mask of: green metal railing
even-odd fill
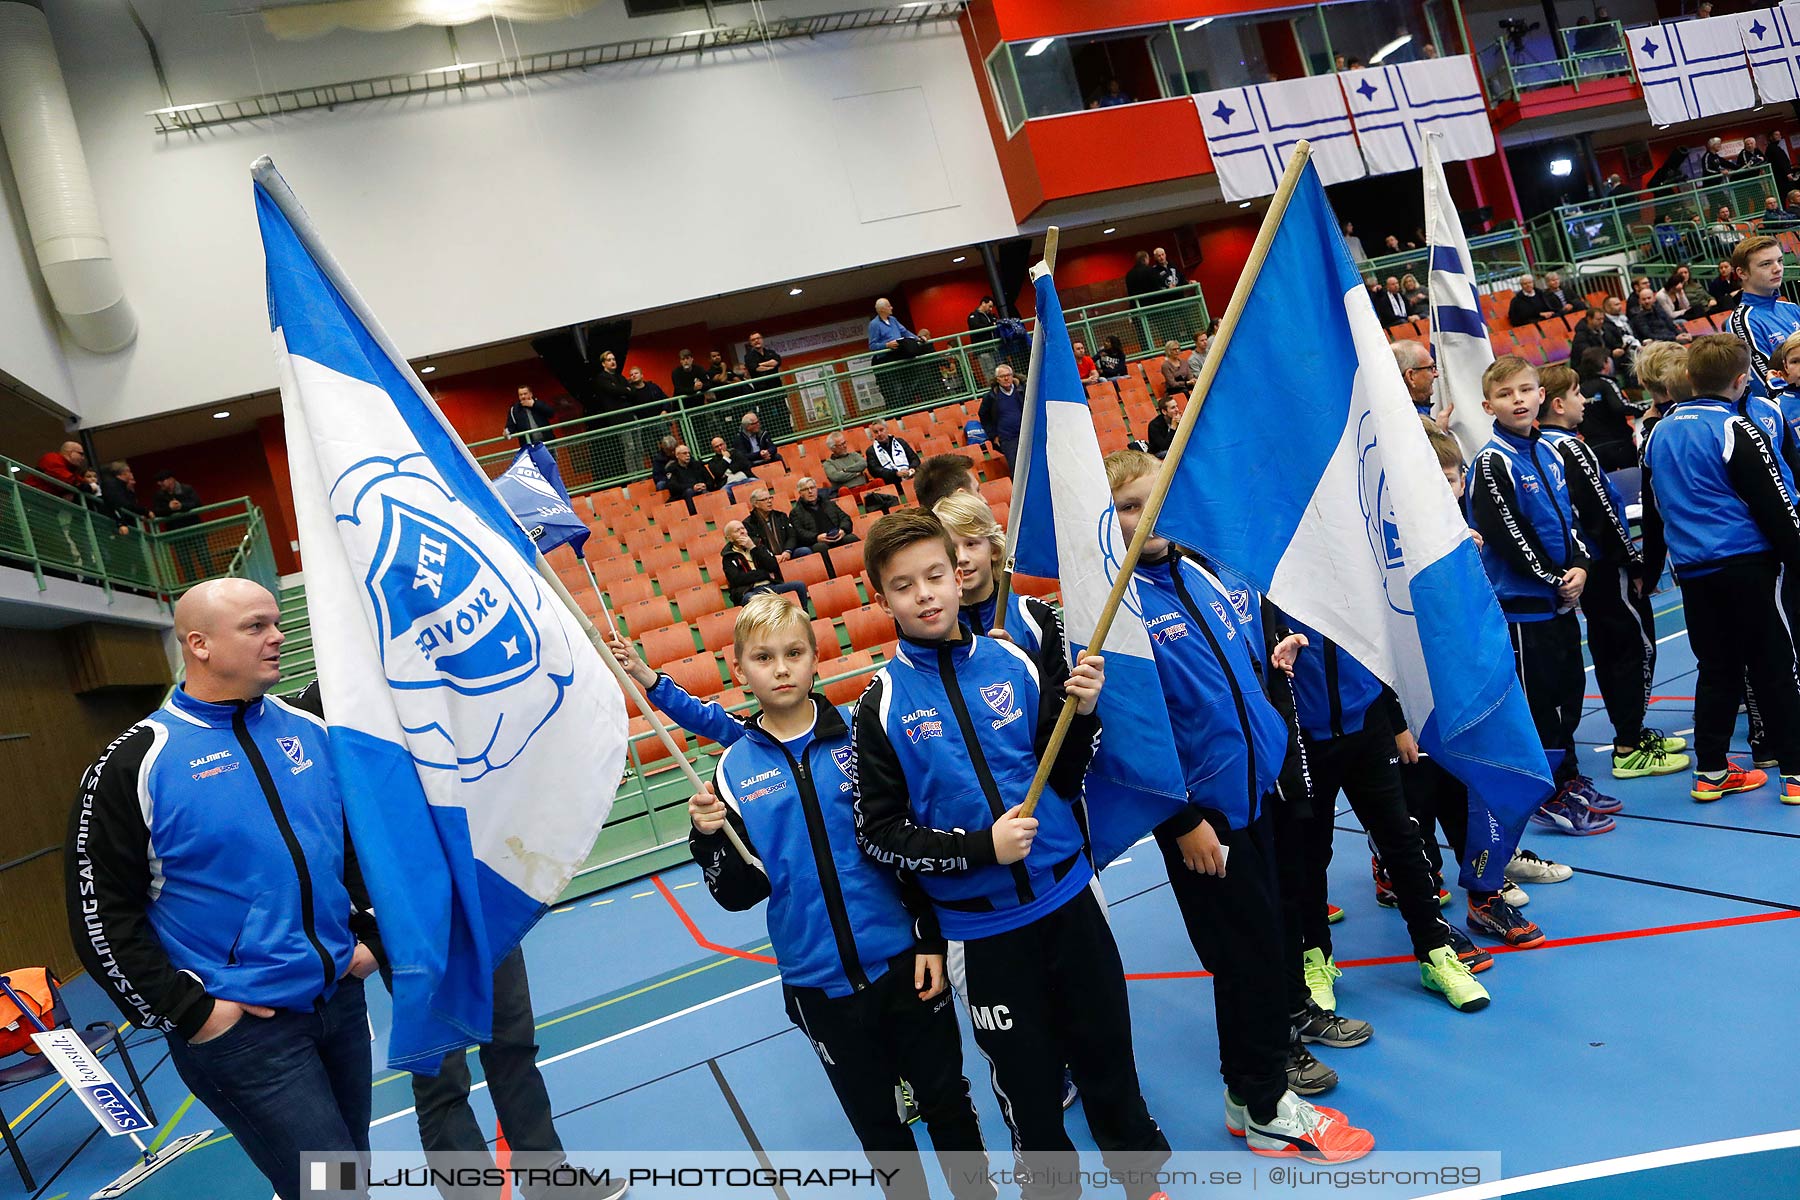
[[[1768,196],[1779,196],[1772,170],[1766,165],[1750,172],[1729,176],[1713,176],[1662,187],[1631,192],[1616,197],[1560,206],[1529,221],[1526,228],[1532,247],[1545,259],[1569,262],[1610,254],[1663,258],[1667,261],[1705,260],[1714,251],[1708,227],[1719,222],[1718,209],[1729,208],[1732,222],[1756,217]]]
[[[47,588],[49,577],[68,577],[102,587],[109,596],[118,589],[170,600],[198,581],[228,576],[250,577],[276,591],[278,575],[261,510],[245,497],[205,507],[179,517],[176,529],[163,519],[136,520],[119,527],[108,513],[88,504],[63,483],[24,464],[0,456],[0,559],[31,569],[41,592]]]
[[[767,433],[778,442],[793,441],[891,417],[975,399],[987,391],[1000,364],[1009,364],[1022,376],[1027,364],[1023,346],[1007,354],[999,341],[982,341],[966,333],[934,340],[930,354],[878,364],[866,353],[782,371],[753,388],[747,381],[717,390],[716,398],[704,404],[661,402],[562,423],[543,430],[568,490],[578,494],[646,477],[656,445],[671,432],[704,457],[715,437],[735,438],[744,413],[756,410]],[[1191,346],[1195,332],[1206,329],[1210,319],[1199,286],[1190,284],[1145,298],[1113,300],[1071,310],[1064,316],[1071,335],[1093,353],[1109,337],[1117,337],[1129,360],[1152,358],[1169,338]],[[504,436],[474,443],[469,447],[490,477],[501,474],[517,452],[517,439]]]
[[[1513,226],[1470,238],[1468,244],[1478,282],[1520,273],[1531,257],[1530,237],[1525,229]],[[1429,276],[1429,248],[1417,248],[1375,258],[1359,265],[1364,274],[1373,274],[1379,283],[1390,276],[1403,277],[1410,274],[1422,285],[1427,284]]]
[[[1566,86],[1578,89],[1597,80],[1634,74],[1621,23],[1612,21],[1560,29],[1563,57],[1545,61],[1522,60],[1503,37],[1477,51],[1476,60],[1491,104],[1516,98],[1525,92],[1544,88]]]

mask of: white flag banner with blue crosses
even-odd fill
[[[1312,144],[1312,160],[1322,181],[1328,185],[1364,177],[1367,173],[1336,74],[1196,94],[1195,101],[1224,199],[1238,201],[1274,194],[1293,146],[1303,138]]]
[[[1665,126],[1753,108],[1757,102],[1748,60],[1737,17],[1724,17],[1668,22],[1631,29],[1627,36],[1652,122]]]
[[[1751,73],[1758,101],[1764,104],[1792,101],[1800,97],[1800,6],[1783,5],[1775,8],[1756,10],[1735,15],[1742,43],[1748,55]]]
[[[1376,175],[1417,169],[1423,162],[1423,129],[1444,135],[1437,146],[1441,162],[1487,157],[1495,152],[1495,139],[1471,57],[1463,55],[1342,72],[1339,77],[1369,174]]]

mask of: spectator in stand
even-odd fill
[[[975,473],[975,461],[966,455],[953,453],[932,456],[921,465],[915,484],[915,494],[920,507],[930,511],[942,498],[959,491],[964,491],[979,496],[980,482]]]
[[[1646,283],[1639,290],[1636,297],[1637,303],[1629,317],[1632,332],[1643,343],[1658,341],[1673,341],[1686,344],[1693,338],[1680,321],[1669,316],[1657,302],[1655,294]]]
[[[1357,70],[1366,69],[1364,61],[1360,57],[1352,56],[1348,59],[1347,70]]]
[[[1205,330],[1196,330],[1194,334],[1194,348],[1187,356],[1186,360],[1190,370],[1197,380],[1210,347],[1210,333]]]
[[[1784,201],[1783,211],[1791,222],[1800,223],[1800,189],[1787,191]]]
[[[1116,335],[1109,335],[1104,338],[1100,352],[1096,357],[1096,368],[1101,379],[1116,379],[1127,375],[1128,363],[1120,338]]]
[[[671,410],[668,394],[657,383],[645,379],[641,368],[634,366],[627,371],[627,378],[630,404],[634,407],[658,404],[663,406],[660,411],[662,415],[668,415]]]
[[[675,462],[679,439],[673,434],[668,434],[661,439],[651,458],[652,481],[655,488],[675,498],[681,498],[671,490],[669,477],[671,469]]]
[[[1012,368],[1008,365],[1002,365],[996,370],[993,385],[984,396],[980,404],[979,418],[989,437],[995,444],[1010,467],[1016,454],[1024,406],[1024,388],[1018,384]]]
[[[790,593],[796,595],[804,609],[809,606],[810,598],[806,585],[800,581],[788,582],[783,580],[779,562],[790,556],[785,554],[778,556],[765,547],[756,543],[743,520],[731,520],[725,524],[721,563],[726,578],[728,595],[734,605],[741,605],[750,595],[760,592]]]
[[[1140,250],[1136,253],[1134,265],[1128,271],[1125,277],[1126,295],[1133,297],[1144,297],[1159,291],[1163,286],[1161,277],[1151,260],[1149,252]]]
[[[976,354],[982,377],[991,377],[996,357],[995,351],[998,338],[997,325],[999,317],[993,296],[983,296],[977,306],[967,317],[970,347]]]
[[[1089,107],[1111,107],[1134,103],[1134,97],[1127,93],[1118,79],[1114,78],[1108,80],[1101,92]]]
[[[1072,348],[1079,375],[1084,384],[1099,382],[1099,373],[1093,357],[1089,355],[1084,343],[1077,339],[1072,341]]]
[[[1725,311],[1736,307],[1740,290],[1735,270],[1728,258],[1719,262],[1716,276],[1708,282],[1706,289],[1713,302],[1710,311]]]
[[[894,488],[903,494],[903,482],[915,476],[920,459],[917,453],[905,440],[890,432],[886,420],[877,419],[864,429],[870,444],[865,456],[865,469],[870,477]],[[998,370],[1010,373],[1010,368],[1003,365]]]
[[[99,479],[102,501],[121,535],[129,534],[138,521],[149,516],[149,511],[138,499],[135,492],[135,477],[128,462],[119,460],[107,464]]]
[[[1559,272],[1551,271],[1546,274],[1544,287],[1541,291],[1548,315],[1564,315],[1575,314],[1585,311],[1590,305],[1577,289],[1565,289]]]
[[[1701,171],[1704,176],[1724,175],[1732,163],[1722,155],[1722,139],[1716,136],[1708,139],[1701,163]]]
[[[773,507],[773,492],[765,485],[759,485],[751,495],[752,509],[743,522],[755,544],[768,550],[780,563],[812,553],[811,548],[799,546],[789,515]]]
[[[1183,355],[1179,341],[1171,339],[1164,344],[1165,357],[1159,364],[1165,387],[1165,394],[1178,394],[1184,397],[1191,393],[1196,378]]]
[[[808,475],[797,482],[797,501],[789,513],[796,544],[820,552],[860,540],[853,531],[851,518],[833,500],[821,496],[817,481]]]
[[[1611,173],[1605,180],[1603,188],[1603,195],[1607,198],[1612,198],[1621,195],[1626,189],[1622,177],[1617,173]]]
[[[1421,286],[1415,275],[1407,273],[1400,280],[1401,293],[1405,299],[1409,315],[1416,317],[1428,316],[1429,309],[1429,295],[1426,289]]]
[[[1573,358],[1584,394],[1589,400],[1581,427],[1581,436],[1594,451],[1604,469],[1614,471],[1638,465],[1638,457],[1629,418],[1643,413],[1642,406],[1630,402],[1612,375],[1613,360],[1602,346],[1589,346]]]
[[[779,376],[783,359],[778,353],[765,347],[763,336],[758,332],[751,332],[748,336],[743,358],[743,366],[751,381],[753,388],[759,390],[777,389],[781,386]]]
[[[682,349],[678,356],[678,364],[672,373],[673,395],[681,402],[691,401],[702,404],[708,397],[708,379],[705,371],[696,364],[692,350]]]
[[[773,442],[763,431],[759,414],[753,410],[744,414],[740,421],[740,430],[736,440],[736,449],[739,456],[754,468],[774,463],[780,463],[785,467],[785,460]]]
[[[948,398],[960,396],[970,390],[959,362],[954,357],[946,356],[937,357],[939,387],[944,397]]]
[[[1407,322],[1409,318],[1408,306],[1398,277],[1388,276],[1382,291],[1375,300],[1375,310],[1382,326],[1388,328]]]
[[[1152,250],[1152,266],[1157,276],[1158,290],[1166,290],[1180,287],[1184,281],[1182,273],[1169,261],[1166,250],[1160,246]]]
[[[716,490],[721,485],[722,481],[707,462],[694,458],[690,448],[684,444],[677,444],[674,449],[673,458],[667,473],[667,488],[670,499],[690,501],[695,497]],[[690,502],[690,512],[694,511]]]
[[[868,348],[879,355],[884,352],[891,358],[903,342],[916,339],[916,335],[895,317],[892,303],[884,297],[875,302],[875,316],[868,324]],[[876,361],[889,361],[878,357]]]
[[[1341,223],[1341,228],[1346,244],[1354,261],[1363,262],[1368,258],[1360,238],[1355,233],[1353,223],[1347,220]]]
[[[709,389],[723,388],[734,382],[734,375],[718,350],[709,351],[709,361],[705,370],[705,378]]]
[[[1776,196],[1769,196],[1764,199],[1762,211],[1757,215],[1756,222],[1758,231],[1771,235],[1787,227],[1792,222]]]
[[[1420,55],[1421,59],[1430,60],[1438,58],[1440,53],[1436,44],[1431,42],[1424,42],[1420,48]]]
[[[1696,19],[1706,19],[1714,16],[1714,6],[1711,0],[1701,0],[1696,9]]]
[[[1187,393],[1170,390],[1158,403],[1158,415],[1152,418],[1147,428],[1146,441],[1150,453],[1161,459],[1165,457],[1172,443],[1175,432],[1180,422]]]
[[[1589,348],[1602,349],[1610,360],[1615,377],[1624,378],[1628,356],[1621,330],[1609,321],[1603,308],[1592,308],[1585,313],[1572,336],[1570,346],[1570,358],[1578,363]]]
[[[1733,173],[1744,174],[1758,173],[1768,162],[1759,146],[1758,139],[1753,135],[1748,135],[1744,138],[1740,152],[1732,163]]]
[[[1383,290],[1381,284],[1373,274],[1363,274],[1363,287],[1372,309],[1377,309]]]
[[[1785,145],[1780,130],[1775,130],[1769,135],[1767,143],[1767,160],[1773,174],[1776,188],[1785,194],[1796,185],[1793,162]],[[1787,206],[1791,211],[1799,211],[1789,196]]]
[[[34,465],[40,476],[48,476],[72,490],[80,490],[82,486],[82,475],[88,468],[86,453],[80,442],[67,440],[57,451],[44,453]],[[26,482],[40,490],[53,494],[60,494],[60,490],[44,479],[32,475]]]
[[[1727,205],[1720,205],[1716,212],[1714,221],[1708,230],[1714,244],[1728,249],[1733,246],[1745,236],[1734,217],[1733,210]]]
[[[1672,319],[1683,320],[1703,313],[1711,306],[1706,303],[1692,306],[1687,293],[1687,285],[1691,278],[1691,270],[1682,264],[1676,268],[1664,285],[1655,295],[1656,304]],[[1698,308],[1699,312],[1691,312],[1690,308]]]
[[[729,500],[735,498],[733,492],[734,486],[750,481],[753,477],[750,463],[720,436],[715,436],[710,443],[713,453],[706,461],[714,477],[723,483]]]
[[[613,415],[629,407],[633,400],[629,382],[620,372],[617,355],[608,349],[600,356],[600,369],[594,378],[592,398],[582,404],[584,416]]]
[[[822,462],[823,471],[835,491],[840,492],[870,483],[867,458],[850,447],[844,432],[837,431],[827,436],[826,447],[829,455]],[[864,509],[886,511],[902,502],[898,497],[877,491],[871,491],[863,494]]]
[[[1551,314],[1549,302],[1536,287],[1534,277],[1528,273],[1520,277],[1517,288],[1508,308],[1508,321],[1511,326],[1518,327],[1534,324]]]
[[[1348,69],[1347,56],[1343,53],[1339,52],[1334,55],[1334,59],[1333,72],[1342,72]]]
[[[180,482],[171,471],[161,470],[155,477],[156,492],[152,504],[152,511],[159,520],[162,531],[169,532],[196,526],[200,519],[195,513],[202,505],[193,488]],[[182,538],[175,541],[175,555],[182,580],[192,582],[211,574],[210,554],[207,547],[196,538]]]
[[[1630,364],[1641,344],[1630,324],[1629,318],[1626,314],[1625,303],[1619,296],[1607,296],[1603,302],[1602,307],[1608,327],[1616,331],[1626,352],[1622,366],[1615,363],[1615,373],[1630,386],[1636,387],[1636,383],[1630,369]],[[1634,294],[1633,305],[1638,301]]]
[[[546,441],[548,435],[544,432],[553,422],[553,416],[548,407],[540,403],[530,387],[521,386],[517,390],[516,402],[509,408],[504,433],[516,437],[521,448]]]

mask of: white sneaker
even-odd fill
[[[1521,847],[1515,851],[1504,870],[1505,878],[1510,881],[1548,884],[1566,881],[1572,877],[1574,871],[1571,867],[1542,858],[1531,851]]]
[[[1529,904],[1529,895],[1513,881],[1508,878],[1499,892],[1500,897],[1516,908],[1521,908]]]
[[[1297,1157],[1315,1163],[1339,1163],[1361,1158],[1374,1150],[1374,1138],[1369,1131],[1351,1125],[1340,1110],[1315,1105],[1287,1090],[1279,1100],[1274,1118],[1266,1124],[1253,1121],[1245,1106],[1236,1101],[1227,1090],[1225,1106],[1228,1132],[1245,1138],[1249,1149],[1258,1154],[1275,1157]]]

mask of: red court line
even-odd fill
[[[1800,917],[1800,911],[1779,911],[1687,923],[1548,940],[1528,949],[1529,951],[1603,943],[1788,920]],[[1399,955],[1338,962],[1342,969],[1415,963],[1413,955]],[[1127,973],[1127,980],[1158,980],[1204,978],[1211,977],[1207,971],[1184,971]],[[1521,952],[1521,948],[1508,946],[1484,946],[1493,954]]]
[[[659,875],[651,875],[653,884],[673,910],[695,942],[703,948],[728,956],[775,965],[777,961],[774,957],[752,952],[747,952],[712,942],[702,934],[696,923],[675,897]]]

